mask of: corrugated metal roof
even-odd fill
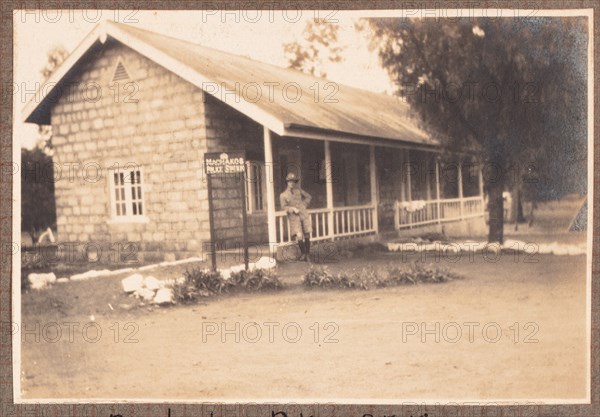
[[[339,88],[331,96],[331,100],[325,100],[332,89],[325,91],[324,86],[328,80],[310,76],[298,71],[279,67],[244,57],[123,24],[110,22],[107,31],[109,37],[111,25],[128,36],[157,50],[196,72],[209,82],[231,91],[245,92],[247,100],[266,114],[282,123],[289,135],[295,130],[320,131],[329,134],[336,133],[387,139],[423,145],[437,145],[435,141],[419,128],[417,120],[410,115],[409,106],[398,98],[334,83]],[[319,83],[319,99],[315,100],[314,83]],[[234,99],[230,95],[222,98],[227,104]],[[215,86],[201,85],[205,90]]]

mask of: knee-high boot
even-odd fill
[[[298,239],[298,244],[300,251],[300,259],[304,259],[306,255],[306,247],[305,243],[302,239]]]
[[[310,244],[311,244],[310,240],[310,236],[306,236],[304,240],[305,251],[305,255],[304,260],[308,262],[310,262]]]

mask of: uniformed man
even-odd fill
[[[312,198],[310,194],[300,188],[298,184],[299,180],[294,173],[289,173],[286,177],[287,188],[280,196],[280,204],[282,209],[286,211],[289,221],[290,229],[289,233],[298,243],[301,254],[301,259],[310,262],[310,236],[312,228],[311,217],[307,210],[307,206],[309,205]]]

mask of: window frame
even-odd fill
[[[266,188],[265,167],[264,161],[248,160],[246,162],[246,178],[245,182],[246,200],[245,205],[247,214],[260,213],[266,213]],[[259,167],[261,198],[261,208],[257,208],[255,202],[256,204],[255,182],[251,181],[249,174],[252,167]]]
[[[145,201],[146,190],[144,170],[139,166],[129,168],[126,166],[108,170],[109,201],[110,207],[110,217],[107,223],[148,223],[149,219],[146,213],[147,207]],[[116,185],[114,182],[114,175],[120,173],[124,175],[123,185],[124,187],[124,200],[126,211],[126,215],[117,215],[117,204],[121,204],[121,201],[118,203],[115,195]],[[141,198],[132,199],[132,181],[127,179],[131,172],[139,172],[139,186],[141,189]],[[142,214],[133,214],[133,206],[134,202],[141,204],[142,210]]]

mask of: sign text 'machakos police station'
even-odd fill
[[[205,160],[205,173],[208,175],[234,173],[242,173],[245,169],[245,159],[242,152],[233,152],[227,153],[223,152],[221,153],[206,153],[204,158]]]
[[[204,166],[207,179],[209,209],[210,229],[213,249],[211,251],[211,261],[213,270],[217,270],[216,261],[216,236],[214,214],[213,191],[212,178],[220,176],[226,177],[230,174],[237,174],[242,176],[240,183],[242,230],[243,234],[242,238],[244,251],[244,260],[246,271],[248,267],[247,223],[245,185],[245,153],[242,151],[235,151],[231,152],[216,152],[204,154]]]

